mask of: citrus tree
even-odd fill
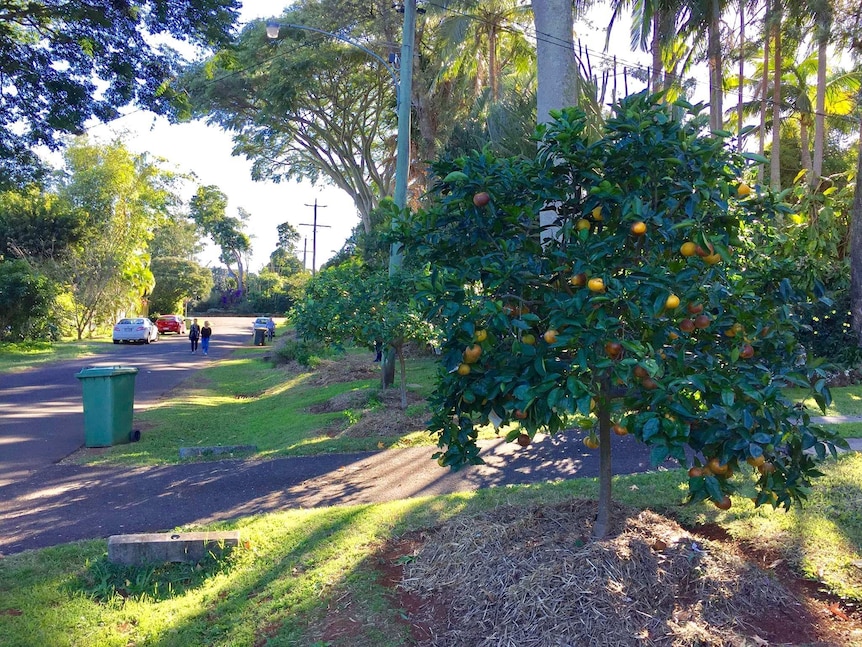
[[[400,391],[402,408],[407,408],[406,375],[404,349],[406,342],[415,341],[424,344],[432,338],[434,331],[411,302],[414,287],[413,277],[405,272],[391,278],[386,270],[374,270],[356,257],[345,262],[322,270],[307,284],[305,297],[295,305],[292,314],[297,334],[305,339],[336,345],[352,344],[371,347],[376,343],[385,343],[392,349],[399,363],[401,378]],[[385,388],[386,384],[382,379],[381,386]]]
[[[617,104],[598,141],[588,141],[585,114],[574,108],[554,113],[554,121],[539,128],[536,159],[497,158],[486,152],[434,164],[438,178],[431,206],[399,224],[401,241],[430,267],[428,283],[419,293],[445,338],[430,430],[439,436],[438,463],[454,467],[481,462],[476,442],[479,425],[511,426],[506,438],[526,446],[539,431],[554,433],[575,425],[589,431],[584,444],[601,452],[599,515],[593,534],[606,533],[611,497],[611,434],[632,434],[649,446],[654,465],[672,457],[688,466],[687,447],[696,454],[689,475],[690,501],[712,500],[718,507],[729,508],[734,492],[744,493],[760,504],[787,507],[804,498],[821,460],[842,441],[811,424],[809,413],[792,405],[781,393],[785,386],[810,387],[822,407],[830,397],[820,369],[805,366],[796,340],[797,314],[807,297],[794,289],[791,269],[762,255],[757,239],[739,233],[767,231],[785,208],[769,194],[759,195],[741,180],[746,160],[731,153],[719,137],[705,136],[700,108],[679,102],[673,108],[641,93]],[[538,213],[554,209],[554,226],[541,230]],[[736,475],[750,464],[757,481]]]

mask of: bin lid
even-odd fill
[[[82,370],[74,376],[79,379],[102,377],[108,377],[118,375],[137,374],[139,368],[127,366],[92,366]]]

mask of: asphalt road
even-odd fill
[[[178,388],[204,364],[227,357],[234,348],[250,343],[249,318],[214,320],[214,335],[209,357],[191,354],[186,338],[165,337],[150,346],[108,345],[98,358],[55,364],[19,373],[0,375],[0,553],[8,554],[72,541],[120,534],[167,531],[177,527],[233,519],[241,516],[298,507],[375,502],[598,474],[598,453],[584,448],[580,431],[540,438],[527,448],[500,441],[485,443],[481,453],[487,464],[452,472],[431,461],[432,446],[376,452],[267,460],[235,460],[140,468],[96,468],[58,463],[84,444],[81,386],[75,375],[84,367],[122,365],[139,367],[136,385],[135,410],[144,409]],[[613,437],[614,472],[631,473],[650,469],[647,448],[629,437]]]

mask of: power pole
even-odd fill
[[[309,207],[313,206],[313,223],[300,223],[300,226],[311,226],[313,230],[312,251],[312,275],[316,275],[316,235],[318,227],[324,227],[328,228],[331,226],[325,225],[318,225],[317,220],[318,206],[325,209],[326,205],[318,205],[316,198],[313,205],[306,204],[304,205]]]

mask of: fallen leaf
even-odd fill
[[[385,447],[385,445],[383,441],[379,441],[377,444],[378,449],[384,449]]]
[[[843,620],[848,621],[850,620],[849,616],[841,609],[838,602],[833,602],[827,606],[828,611],[837,617]]]
[[[664,551],[667,547],[667,543],[661,539],[657,539],[653,544],[652,547],[654,550],[659,552]]]

